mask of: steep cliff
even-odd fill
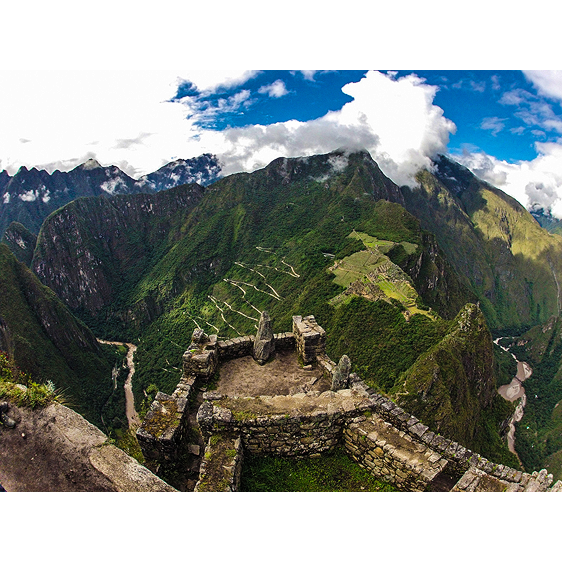
[[[331,354],[336,358],[348,353],[356,370],[365,380],[388,392],[419,357],[441,342],[449,329],[448,323],[466,303],[478,300],[458,275],[441,249],[438,235],[424,231],[419,219],[405,208],[409,195],[385,177],[367,152],[337,152],[304,158],[278,159],[260,171],[230,175],[204,189],[195,184],[156,193],[76,200],[49,216],[41,229],[33,261],[34,272],[100,335],[140,338],[135,358],[136,370],[133,385],[137,400],[142,400],[143,391],[154,384],[163,392],[172,392],[179,378],[182,352],[196,326],[225,338],[254,332],[262,310],[270,312],[276,333],[289,330],[294,314],[313,314],[330,335]],[[454,404],[458,404],[463,419],[472,412],[477,426],[479,413],[489,407],[490,385],[475,372],[489,353],[487,338],[471,340],[473,347],[467,357],[466,371],[460,375],[459,390],[438,420],[453,431],[459,430],[452,420]],[[363,274],[386,295],[382,300],[351,296],[335,305],[333,299],[342,293],[333,268],[346,260],[353,261],[359,283]],[[360,259],[370,259],[375,247],[385,256],[383,269],[374,273]],[[468,323],[481,327],[481,312]],[[448,364],[444,381],[455,375]],[[462,245],[457,232],[451,228],[456,237],[451,244]]]
[[[112,390],[111,374],[113,363],[105,354],[90,330],[81,322],[75,318],[51,290],[41,284],[28,268],[14,257],[5,244],[0,244],[0,348],[9,354],[19,368],[41,382],[51,380],[66,396],[70,404],[94,423],[100,424],[100,410]]]
[[[459,313],[442,339],[418,357],[415,362],[403,375],[392,391],[398,403],[428,424],[432,429],[477,450],[482,450],[490,436],[486,424],[491,421],[493,404],[497,397],[496,373],[492,338],[483,315],[477,304],[468,304]]]
[[[37,236],[32,233],[21,224],[22,223],[14,222],[7,228],[1,241],[7,245],[19,261],[30,267],[37,239]]]
[[[90,320],[98,318],[99,322],[114,322],[118,326],[135,325],[152,320],[163,311],[155,298],[148,295],[140,302],[130,299],[130,292],[149,269],[175,241],[171,231],[180,225],[186,216],[201,199],[204,191],[198,184],[175,188],[155,194],[140,194],[133,196],[116,196],[112,198],[82,198],[72,202],[48,217],[40,232],[32,264],[33,270],[44,283],[53,289],[68,306]],[[120,309],[118,315],[111,314],[116,308]]]

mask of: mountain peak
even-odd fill
[[[98,161],[92,158],[90,158],[80,166],[81,168],[85,170],[89,170],[102,167]]]

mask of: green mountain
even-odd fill
[[[19,261],[21,261],[29,267],[31,264],[37,239],[37,236],[32,233],[23,225],[17,222],[12,222],[6,230],[2,239],[2,242],[6,244]]]
[[[451,266],[439,243],[440,229],[433,232],[405,208],[413,195],[388,180],[367,152],[348,153],[338,151],[313,157],[276,160],[260,171],[230,175],[204,189],[194,184],[154,194],[126,195],[110,199],[86,198],[73,201],[47,218],[39,235],[33,261],[34,272],[101,337],[136,338],[134,392],[139,403],[150,384],[170,393],[179,379],[181,360],[195,326],[225,338],[254,332],[261,310],[269,310],[276,331],[289,331],[294,314],[313,314],[328,333],[328,352],[335,360],[347,353],[355,369],[369,384],[392,396],[400,396],[405,388],[412,389],[430,352],[439,355],[439,367],[430,400],[443,401],[450,414],[436,418],[423,400],[410,400],[409,409],[428,424],[485,449],[489,458],[505,459],[506,451],[499,434],[511,412],[485,413],[493,408],[497,369],[484,316],[466,303],[476,303],[478,286],[468,274]],[[463,217],[463,229],[474,230],[452,193],[435,176],[430,177],[450,199],[453,212]],[[463,339],[459,334],[467,316],[472,336]],[[452,228],[450,246],[459,245],[459,234]],[[465,432],[455,419],[472,421]],[[449,361],[443,350],[457,357]],[[475,245],[480,238],[470,233]],[[447,216],[440,206],[435,212]],[[459,378],[458,389],[451,383]],[[488,308],[495,314],[494,302]]]
[[[562,279],[562,238],[548,233],[521,205],[508,195],[474,176],[469,170],[442,156],[436,163],[436,171],[422,171],[416,176],[421,188],[413,189],[403,188],[405,207],[421,221],[422,227],[432,232],[462,281],[477,295],[490,328],[519,330],[545,321],[560,312],[560,283]]]
[[[40,279],[53,289],[66,304],[90,325],[106,336],[126,336],[162,313],[161,295],[146,294],[141,303],[134,296],[137,286],[147,272],[158,263],[181,234],[177,229],[201,199],[204,190],[195,183],[152,194],[120,195],[109,198],[96,197],[76,199],[50,215],[42,226],[33,259],[32,268]]]
[[[113,355],[104,351],[88,328],[74,317],[53,291],[41,284],[26,266],[17,260],[5,244],[0,244],[0,349],[8,353],[18,367],[38,382],[52,381],[63,393],[69,404],[93,423],[101,425],[101,409],[113,391],[111,375],[114,362]]]

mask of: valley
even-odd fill
[[[525,384],[535,385],[545,380],[546,355],[531,346],[540,339],[537,334],[524,335],[532,326],[543,326],[558,313],[558,281],[562,274],[562,238],[546,232],[519,204],[448,159],[440,159],[433,172],[421,171],[417,190],[391,183],[366,151],[335,153],[298,158],[279,158],[258,171],[216,178],[205,186],[192,183],[102,197],[84,197],[69,201],[43,219],[35,237],[31,224],[6,228],[8,242],[20,261],[2,244],[2,258],[24,278],[30,278],[60,311],[55,322],[34,316],[35,334],[18,332],[18,322],[30,315],[27,295],[17,307],[0,301],[0,315],[6,326],[3,348],[10,342],[16,359],[37,376],[48,377],[31,359],[33,342],[57,325],[66,336],[77,337],[85,345],[72,351],[75,363],[86,354],[88,341],[103,364],[85,383],[69,372],[54,383],[69,388],[79,410],[98,426],[122,433],[139,425],[157,391],[172,394],[181,376],[182,356],[196,327],[223,340],[255,332],[261,312],[267,310],[275,321],[275,332],[289,331],[294,314],[314,315],[329,335],[327,352],[334,358],[347,353],[359,377],[372,388],[396,401],[431,428],[496,462],[519,468],[518,454],[528,471],[529,458],[519,448],[536,448],[517,426],[513,449],[513,401],[520,397],[513,383],[506,387],[507,368],[499,365],[492,340],[509,335],[527,344],[512,346],[520,365],[527,360],[534,375]],[[562,448],[562,441],[547,418],[555,407],[538,412],[529,395],[525,413],[539,440],[548,432],[549,446],[531,461],[538,464]],[[106,409],[112,390],[111,370],[126,358],[128,369],[117,375],[119,389]],[[19,283],[6,277],[2,286],[12,294]],[[109,345],[123,348],[119,356],[102,349]],[[93,375],[100,372],[99,388],[92,388]],[[559,375],[547,383],[559,385]],[[59,351],[65,346],[48,343]],[[552,360],[549,369],[559,369]]]
[[[134,344],[114,341],[110,341],[98,340],[100,344],[126,347],[127,349],[126,361],[128,372],[127,378],[124,384],[125,398],[125,411],[128,423],[129,429],[133,430],[140,425],[141,421],[135,408],[134,397],[132,390],[132,382],[135,370],[134,359],[134,354],[137,348]]]

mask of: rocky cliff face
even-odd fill
[[[82,311],[95,318],[103,308],[111,304],[119,292],[123,292],[132,287],[173,240],[168,239],[172,225],[176,224],[199,203],[203,194],[203,188],[196,184],[182,186],[155,194],[140,194],[133,196],[118,196],[111,198],[92,198],[73,201],[49,217],[41,229],[32,265],[34,271],[41,281],[51,288],[71,309]],[[151,311],[149,306],[146,310],[150,320]]]
[[[5,244],[0,244],[0,349],[8,353],[18,367],[38,381],[52,380],[57,388],[63,389],[69,401],[94,423],[99,423],[99,409],[111,392],[111,371],[114,364],[104,354],[98,342],[88,327],[75,318],[51,290],[41,284],[28,268],[14,257]]]
[[[21,224],[22,223],[12,222],[6,230],[2,239],[2,242],[8,246],[17,259],[29,267],[30,267],[37,239],[37,236],[32,233]]]

